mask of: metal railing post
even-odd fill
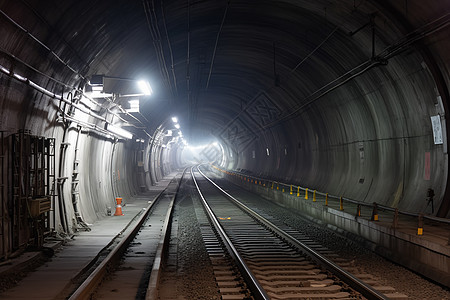
[[[423,214],[419,214],[418,220],[418,224],[417,235],[423,235]]]
[[[373,209],[372,216],[371,220],[374,221],[378,221],[379,217],[378,216],[378,212],[377,203],[374,202],[373,205]]]
[[[395,208],[394,216],[393,221],[393,228],[395,228],[393,229],[398,228],[399,217],[399,213],[398,208]]]

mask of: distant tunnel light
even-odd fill
[[[138,83],[138,85],[141,91],[144,95],[151,95],[153,93],[152,89],[150,85],[147,81],[141,80],[139,80]]]
[[[132,139],[133,136],[132,133],[129,132],[119,127],[114,126],[110,124],[107,124],[106,129],[112,133],[116,134],[117,135],[126,139]]]
[[[179,122],[178,121],[177,117],[172,117],[172,121],[175,123]]]
[[[179,124],[175,124],[175,128],[179,129],[180,127],[180,125]]]

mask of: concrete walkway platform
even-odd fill
[[[45,246],[56,247],[55,255],[47,262],[29,274],[14,287],[0,294],[0,299],[65,299],[65,295],[67,291],[80,275],[82,271],[90,266],[91,262],[105,246],[109,244],[115,236],[125,229],[132,221],[135,216],[148,206],[150,201],[154,201],[159,194],[166,188],[176,173],[172,173],[157,183],[157,185],[151,187],[149,191],[127,200],[125,205],[122,209],[124,216],[110,216],[96,222],[91,227],[91,232],[83,231],[78,233],[72,240],[57,247],[56,244]],[[7,272],[19,272],[20,267],[29,263],[41,252],[31,252],[23,255],[4,264],[0,269],[0,274]],[[30,290],[32,293],[32,298],[30,298]]]

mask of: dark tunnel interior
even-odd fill
[[[0,103],[2,215],[11,210],[11,195],[37,198],[56,191],[51,226],[58,232],[67,234],[106,216],[117,195],[126,198],[146,190],[172,171],[193,163],[212,162],[222,168],[301,186],[370,203],[375,202],[409,212],[422,212],[449,218],[450,200],[446,117],[449,110],[450,30],[450,3],[444,0],[426,1],[320,0],[316,1],[180,0],[162,1],[46,0],[0,0]],[[428,188],[435,192],[434,211],[430,211],[425,200]],[[34,166],[42,163],[48,167],[45,176],[33,171]],[[139,89],[142,82],[151,84],[151,92]],[[4,231],[14,230],[12,226],[2,226]],[[24,242],[18,239],[12,249]],[[0,251],[12,251],[4,245]]]

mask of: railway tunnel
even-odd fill
[[[439,219],[443,229],[450,214],[447,137],[449,101],[449,36],[450,6],[447,1],[424,2],[419,0],[389,1],[350,0],[342,1],[224,1],[180,0],[166,1],[66,1],[2,0],[0,4],[0,44],[1,218],[0,259],[5,260],[18,256],[31,246],[41,246],[47,236],[68,237],[114,214],[117,198],[127,199],[148,191],[171,173],[193,163],[212,163],[223,171],[284,184],[288,191],[294,185],[352,200]]]

